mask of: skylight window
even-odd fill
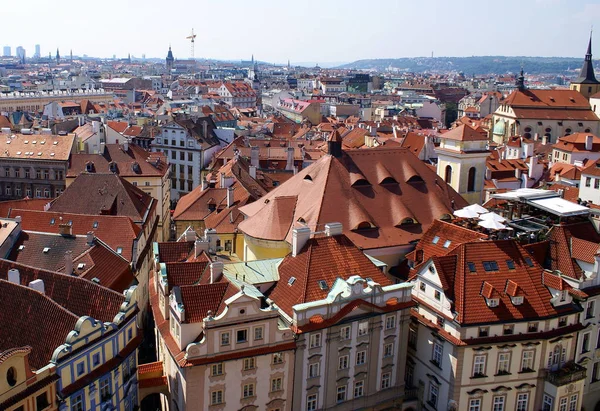
[[[93,224],[93,228],[98,228],[98,223],[96,220]]]
[[[43,253],[45,253],[45,254],[49,252],[50,250],[50,248],[48,247],[44,247],[43,249]]]
[[[289,281],[288,279],[288,284],[289,286],[293,285],[293,284],[296,280],[296,278],[294,277],[290,277]]]
[[[21,251],[26,247],[24,245],[20,245],[18,248],[19,251]]]
[[[77,267],[77,269],[81,270],[82,269],[85,267],[85,263],[79,263]]]
[[[468,262],[468,267],[470,272],[476,272],[476,267],[474,262]]]
[[[487,271],[498,271],[498,265],[496,261],[484,261],[483,264],[484,270]]]
[[[53,225],[55,224],[55,220],[53,217],[50,221],[50,224]]]
[[[121,247],[117,247],[116,251],[117,253],[117,254],[121,255],[123,250],[123,248]]]
[[[508,267],[510,270],[514,270],[515,269],[515,265],[513,260],[506,260],[506,263]]]
[[[319,279],[318,284],[321,290],[327,290],[328,288],[327,282],[324,280],[320,280]]]
[[[525,257],[524,260],[526,264],[530,267],[533,267],[534,265],[530,257]]]
[[[449,248],[450,244],[451,244],[451,240],[446,240],[443,245],[444,248]]]
[[[437,244],[438,243],[440,239],[439,236],[435,236],[432,241],[433,244]]]

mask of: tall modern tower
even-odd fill
[[[9,46],[4,46],[3,49],[3,57],[11,57],[11,47]]]
[[[20,59],[23,63],[25,61],[26,53],[25,49],[21,46],[18,46],[16,49],[16,57]]]
[[[39,44],[36,44],[35,47],[35,51],[34,58],[39,59],[41,56],[41,49]]]

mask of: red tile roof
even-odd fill
[[[441,139],[442,138],[461,141],[483,141],[488,140],[487,136],[483,133],[478,132],[473,128],[465,124],[463,124],[440,135]]]
[[[565,276],[575,279],[579,279],[583,274],[581,267],[575,262],[575,256],[591,261],[593,252],[588,246],[581,250],[574,250],[572,241],[574,238],[598,244],[600,243],[600,236],[595,229],[591,222],[587,221],[578,223],[553,226],[548,233],[549,245],[550,268],[553,270],[559,270]],[[576,240],[575,245],[579,242]]]
[[[186,262],[176,262],[166,263],[167,282],[170,289],[176,286],[192,285],[198,283],[202,278],[209,263],[208,261],[190,262],[184,261]]]
[[[183,323],[195,323],[202,322],[206,316],[210,310],[215,316],[221,313],[224,308],[224,301],[239,291],[230,283],[223,279],[223,281],[214,283],[182,286],[180,287],[183,306],[185,311]]]

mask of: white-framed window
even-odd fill
[[[394,315],[390,315],[386,317],[385,329],[387,330],[390,329],[395,328],[395,324],[396,316]]]
[[[594,317],[595,302],[596,301],[592,300],[588,302],[586,308],[586,319],[589,319]],[[597,178],[596,181],[599,181]]]
[[[505,396],[494,396],[492,405],[493,405],[492,411],[504,411],[505,409]]]
[[[211,391],[211,405],[223,404],[223,391],[221,390]]]
[[[71,405],[71,411],[84,411],[84,401],[83,394],[78,394],[72,398]]]
[[[342,355],[344,356],[340,356],[338,362],[338,368],[339,370],[346,369],[349,367],[349,356],[347,355]]]
[[[309,364],[309,378],[314,378],[319,376],[320,374],[320,363],[316,362],[318,363],[313,363]]]
[[[437,407],[437,403],[439,394],[439,387],[435,384],[432,382],[430,382],[429,389],[428,398],[428,402],[431,406],[436,407]]]
[[[254,357],[250,357],[248,358],[244,358],[243,364],[244,370],[248,370],[256,368],[255,367],[255,359]]]
[[[359,323],[358,328],[358,336],[362,336],[367,334],[369,326],[368,327],[368,322],[364,321],[366,322],[363,322]]]
[[[521,367],[521,372],[529,371],[533,370],[534,359],[534,355],[535,351],[533,350],[525,350],[522,352]]]
[[[577,408],[578,402],[578,394],[574,394],[572,395],[571,395],[569,403],[569,411],[576,411],[579,409]]]
[[[582,335],[581,354],[586,353],[589,351],[590,347],[590,343],[591,333],[587,332]]]
[[[321,345],[321,333],[314,333],[310,335],[309,340],[309,347],[312,348],[320,347]]]
[[[254,395],[254,383],[247,383],[249,384],[244,384],[243,389],[243,398],[253,397]]]
[[[350,339],[351,327],[349,326],[345,326],[340,328],[340,339],[344,340],[349,339]]]
[[[337,402],[342,402],[346,400],[347,385],[343,385],[337,387]]]
[[[476,355],[475,357],[474,355],[473,372],[473,377],[485,376],[486,355]]]
[[[518,393],[517,398],[516,411],[528,411],[528,405],[529,393]]]
[[[559,400],[559,411],[567,411],[568,399],[567,397],[564,397]]]
[[[363,396],[364,394],[364,381],[362,380],[360,381],[356,381],[354,385],[354,398],[358,398]]]
[[[389,373],[386,373],[382,374],[381,385],[381,389],[386,389],[390,387],[391,383],[391,373],[387,372]]]
[[[263,327],[258,327],[254,328],[254,340],[262,340],[263,338]]]
[[[317,402],[318,398],[317,394],[312,394],[307,396],[307,411],[315,411],[317,408]]]
[[[356,355],[356,365],[360,365],[365,364],[366,360],[366,351],[358,351]]]
[[[279,364],[283,363],[283,353],[279,352],[275,353],[274,353],[272,359],[273,364]]]
[[[229,345],[230,343],[230,333],[228,332],[222,332],[221,335],[221,344],[222,346]]]
[[[214,376],[222,375],[223,373],[223,363],[219,363],[215,364],[212,364],[211,369],[211,375]]]
[[[391,343],[384,345],[384,352],[383,356],[385,357],[389,357],[393,355],[393,344]]]
[[[271,391],[273,392],[282,390],[282,379],[283,378],[279,377],[271,380]]]
[[[497,373],[500,374],[507,374],[509,373],[510,361],[510,353],[499,353],[498,358],[498,368]]]
[[[433,343],[432,354],[432,361],[441,368],[442,359],[443,355],[443,347],[440,343],[436,342]]]
[[[482,411],[481,408],[481,399],[479,398],[469,399],[468,411]]]
[[[542,411],[553,411],[553,406],[554,398],[544,393],[542,407]]]

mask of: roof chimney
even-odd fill
[[[208,187],[208,183],[206,179],[204,178],[203,178],[201,183],[202,185],[201,191],[203,191],[207,189]]]
[[[257,146],[252,146],[251,149],[251,166],[253,166],[257,168],[259,168],[259,147]]]
[[[343,227],[341,223],[335,222],[331,222],[333,223],[327,223],[325,226],[325,232],[327,236],[332,236],[341,235],[343,231]]]
[[[203,137],[206,139],[208,136],[208,122],[205,120],[203,120],[202,123],[203,133]]]
[[[18,269],[10,269],[8,272],[8,281],[15,284],[20,284],[20,274]]]
[[[291,171],[294,169],[294,151],[295,151],[294,147],[287,147],[287,155],[286,170]]]
[[[123,150],[124,152],[128,152],[129,148],[129,143],[127,137],[124,141],[123,146]]]
[[[251,165],[249,168],[249,172],[250,176],[254,179],[256,179],[256,173],[257,167]]]
[[[73,274],[73,263],[72,252],[73,251],[69,250],[65,252],[65,257],[64,255],[65,261],[65,274],[69,275]]]
[[[292,247],[292,255],[293,257],[297,256],[307,242],[310,238],[311,232],[310,228],[306,227],[299,227],[293,229]]]
[[[88,245],[91,246],[94,244],[95,237],[93,232],[92,231],[88,231],[86,236],[87,242]]]
[[[38,279],[29,283],[29,287],[43,294],[45,293],[45,289],[43,280],[39,279]]]
[[[592,135],[588,135],[586,136],[585,145],[585,150],[588,151],[592,151],[593,145],[593,140],[594,136]]]
[[[204,241],[201,239],[196,239],[194,246],[194,253],[196,259],[203,251],[209,252],[208,251],[209,245],[208,241]]]
[[[221,278],[223,270],[224,265],[223,262],[217,261],[210,263],[210,279],[211,283],[213,283],[218,282]]]
[[[62,223],[64,224],[59,224],[59,234],[65,236],[72,236],[72,225],[67,223]]]
[[[335,157],[342,157],[342,137],[336,127],[331,133],[328,140],[328,154],[329,154]]]
[[[226,196],[227,202],[227,207],[230,208],[233,206],[234,200],[234,191],[233,187],[228,187],[227,190],[227,198]]]
[[[196,237],[196,235],[195,231],[191,230],[189,230],[185,232],[185,237],[186,241],[195,241]]]

